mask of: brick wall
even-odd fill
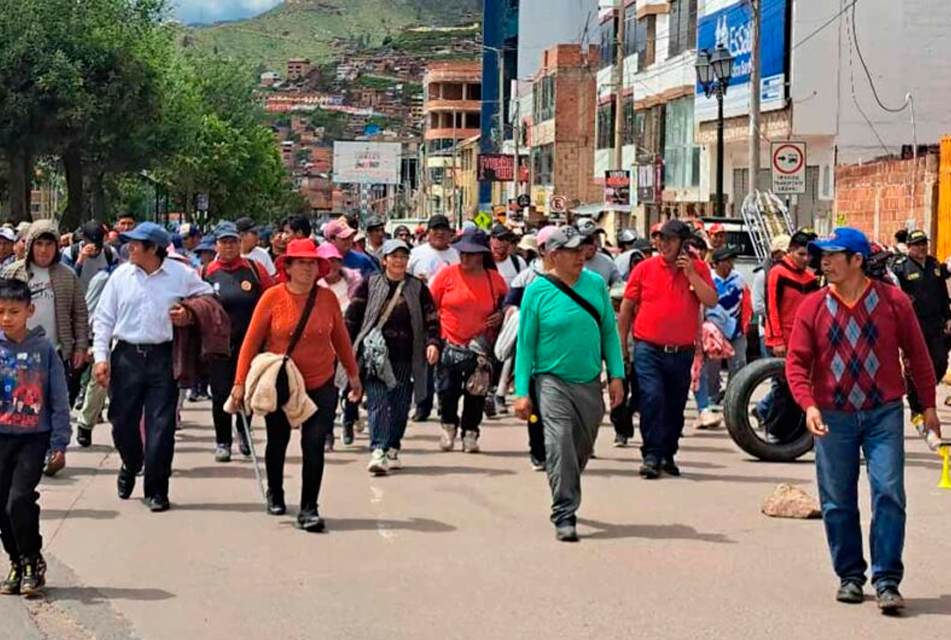
[[[899,160],[892,159],[853,165],[841,165],[836,168],[836,189],[835,208],[837,225],[847,225],[860,229],[872,239],[891,244],[895,232],[906,227],[913,221],[914,228],[923,229],[932,235],[937,201],[935,190],[938,174],[938,156],[928,155],[917,159]]]

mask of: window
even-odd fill
[[[694,106],[692,97],[684,97],[668,103],[666,110],[666,129],[664,145],[665,177],[666,184],[673,188],[685,188],[699,185],[699,149],[694,140]]]
[[[598,107],[597,116],[597,126],[596,137],[597,149],[603,149],[612,148],[614,144],[615,117],[614,112],[615,99],[613,96],[611,99]]]
[[[669,46],[668,54],[671,58],[690,49],[696,48],[697,10],[697,0],[670,0],[669,23]]]
[[[624,9],[625,32],[624,37],[624,53],[626,57],[633,55],[637,52],[637,9],[636,4],[632,4]]]
[[[532,149],[533,185],[547,185],[552,184],[553,180],[554,166],[554,144],[549,144]]]
[[[616,41],[616,16],[607,20],[600,25],[600,68],[605,68],[613,65],[615,57]]]
[[[655,62],[656,31],[656,15],[649,15],[637,21],[637,26],[635,39],[638,57],[638,71],[645,69]]]
[[[446,177],[446,171],[445,167],[430,167],[430,179],[431,183],[436,184],[442,183]]]
[[[637,144],[636,133],[636,127],[633,95],[624,96],[622,103],[624,128],[623,133],[623,144],[628,145]]]
[[[635,112],[635,142],[640,147],[639,152],[653,155],[660,154],[664,151],[665,129],[665,105],[660,105],[649,109]]]
[[[555,113],[555,76],[545,76],[534,83],[533,93],[534,97],[533,110],[533,119],[534,123],[539,123],[553,118]]]

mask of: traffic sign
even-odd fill
[[[517,201],[518,206],[524,209],[531,205],[531,197],[527,194],[522,194],[518,196]]]
[[[474,219],[475,224],[479,227],[483,229],[489,229],[492,224],[492,217],[486,212],[483,211],[478,213]]]
[[[551,197],[550,202],[550,211],[553,213],[565,213],[567,210],[567,200],[565,196],[557,195]]]
[[[804,194],[806,190],[806,163],[807,155],[805,142],[782,141],[771,143],[771,164],[772,192],[779,195],[787,195]]]

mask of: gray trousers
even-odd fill
[[[581,503],[581,488],[580,477],[592,454],[600,425],[605,412],[605,407],[600,379],[584,384],[568,383],[557,377],[543,374],[535,378],[539,413],[544,426],[546,468],[553,499],[551,520],[557,526],[565,524],[575,524],[575,515]]]

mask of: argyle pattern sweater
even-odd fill
[[[851,308],[829,287],[808,296],[800,306],[795,317],[787,356],[786,375],[793,397],[802,408],[816,406],[821,410],[852,412],[868,410],[890,402],[901,400],[905,392],[900,353],[906,353],[911,363],[911,375],[927,409],[935,406],[935,372],[909,298],[897,287],[869,280],[868,288]]]

